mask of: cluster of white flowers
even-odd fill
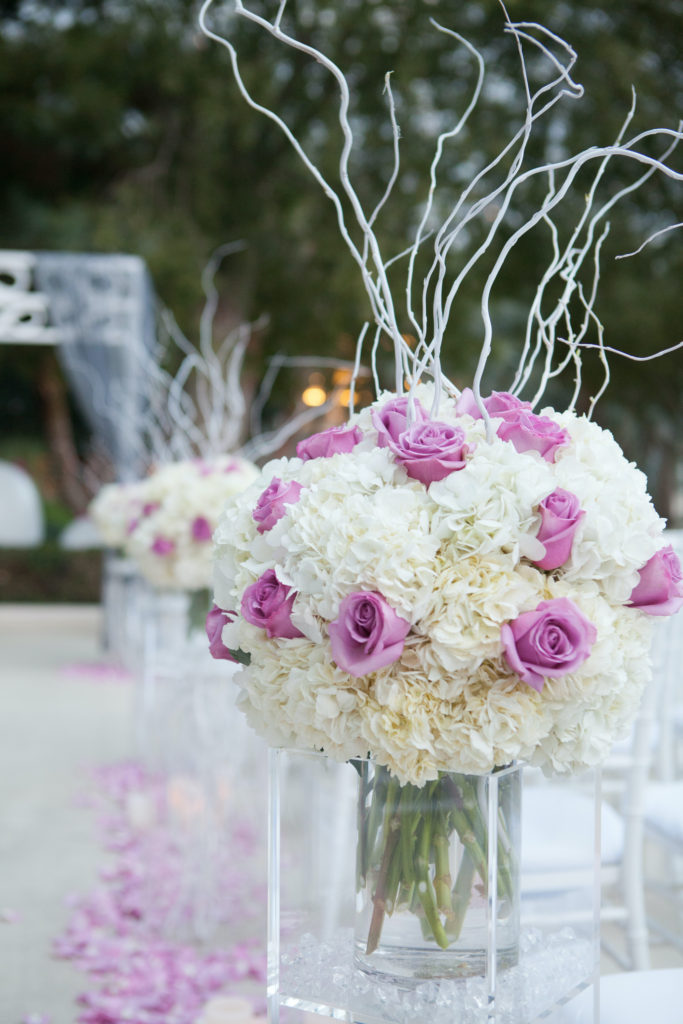
[[[645,564],[663,548],[663,524],[648,498],[644,474],[627,461],[610,433],[572,413],[529,415],[532,430],[556,432],[562,440],[549,455],[499,431],[506,418],[491,405],[489,424],[470,405],[444,397],[432,416],[433,390],[421,384],[413,395],[425,420],[437,426],[436,456],[461,438],[460,462],[425,479],[401,449],[416,415],[412,403],[388,442],[379,426],[383,413],[397,406],[396,396],[386,395],[350,420],[347,431],[325,432],[298,457],[270,462],[252,484],[227,504],[214,536],[216,605],[232,613],[221,632],[225,647],[247,662],[234,677],[241,688],[240,703],[254,728],[273,744],[321,749],[338,760],[371,754],[405,782],[423,783],[443,770],[482,773],[520,758],[561,772],[599,763],[632,719],[649,676],[650,616],[631,599]],[[577,614],[583,626],[582,655],[562,671],[549,668],[538,686],[538,665],[522,672],[503,642],[503,630],[545,604]],[[550,550],[542,540],[540,503],[555,493],[572,498],[579,509],[562,541],[563,518],[555,528],[564,547],[558,567],[539,567]],[[372,595],[371,624],[349,619],[348,601],[355,595]],[[541,646],[557,644],[553,623]]]
[[[142,503],[141,499],[142,481],[131,483],[109,483],[102,486],[88,508],[88,513],[95,525],[105,545],[113,549],[123,549],[127,540],[129,523],[137,515]]]
[[[210,587],[212,576],[212,535],[225,502],[252,482],[258,475],[258,469],[251,463],[235,456],[224,455],[211,458],[190,460],[164,465],[145,479],[132,485],[106,485],[89,510],[108,543],[121,548],[136,564],[141,575],[155,587],[192,590]]]

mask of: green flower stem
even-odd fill
[[[400,849],[403,881],[406,886],[413,886],[416,877],[414,861],[417,832],[420,820],[420,811],[413,809],[415,805],[415,797],[413,787],[404,786],[399,807],[399,813],[401,821]]]
[[[189,611],[188,616],[190,630],[204,631],[206,618],[212,604],[210,591],[205,588],[197,590],[191,592],[189,600]]]
[[[419,905],[415,895],[415,884],[414,882],[409,885],[406,884],[405,879],[402,878],[400,883],[395,906],[398,908],[414,911],[415,904]]]
[[[472,858],[485,888],[487,887],[488,873],[488,832],[482,811],[477,796],[474,784],[468,783],[463,777],[459,787],[448,777],[444,781],[449,784],[448,788],[455,805],[451,810],[451,817],[462,843]],[[512,885],[507,856],[499,840],[498,849],[498,894],[500,898],[512,898]]]
[[[450,943],[439,916],[434,889],[429,872],[432,834],[432,815],[428,812],[423,815],[418,840],[415,862],[418,895],[434,939],[441,948],[446,949]]]
[[[367,799],[374,785],[369,780],[368,764],[353,763],[359,773],[361,789],[357,815],[357,824],[359,841],[356,871],[356,885],[359,892],[366,880],[369,867],[368,858],[368,831],[370,812],[367,806]]]
[[[410,784],[401,786],[386,768],[377,767],[372,782],[362,772],[361,805],[359,812],[359,889],[366,884],[371,884],[373,906],[365,953],[371,954],[379,945],[385,917],[400,908],[416,914],[425,937],[445,949],[460,936],[471,899],[473,883],[477,874],[486,889],[488,878],[488,836],[487,821],[479,799],[477,781],[463,776],[445,775],[421,788]],[[498,847],[498,898],[513,898],[512,873],[514,866],[514,854],[505,825],[502,807],[499,814]],[[454,883],[450,866],[450,844],[455,830],[464,849]]]
[[[501,873],[504,887],[504,894],[512,901],[514,894],[514,887],[512,877],[512,870],[515,854],[507,829],[503,809],[499,807],[498,820],[498,834],[499,838],[498,853],[498,857],[499,869]]]
[[[377,769],[374,779],[374,789],[372,795],[372,800],[367,818],[365,851],[363,856],[364,868],[364,877],[367,877],[373,862],[373,855],[377,841],[377,834],[382,820],[387,784],[388,773],[384,770]]]
[[[483,852],[484,862],[487,863],[488,855],[488,829],[478,799],[476,791],[476,784],[470,784],[465,799],[465,810],[474,832]],[[497,880],[498,898],[512,898],[512,884],[509,866],[509,859],[502,840],[499,828],[498,835],[498,867]],[[487,885],[487,875],[481,877]],[[499,812],[499,823],[502,816]]]
[[[390,820],[390,826],[386,832],[382,860],[377,878],[373,900],[373,912],[371,920],[366,948],[366,955],[371,954],[378,946],[387,905],[389,874],[392,858],[398,845],[400,830],[400,819],[396,816]]]
[[[451,896],[452,912],[446,924],[447,933],[451,941],[455,941],[460,935],[471,897],[472,884],[476,873],[474,862],[468,852],[464,849]]]
[[[401,858],[400,845],[397,843],[390,860],[387,875],[385,902],[385,911],[391,916],[397,904],[401,880]],[[392,827],[395,827],[400,833],[401,827],[400,818],[393,818]]]
[[[469,853],[482,880],[486,885],[487,871],[486,843],[478,838],[474,827],[466,811],[462,790],[454,782],[451,778],[446,777],[443,781],[446,789],[452,800],[452,806],[450,812],[450,818],[462,844]]]
[[[438,810],[432,812],[433,820],[433,839],[435,874],[434,883],[437,905],[441,913],[449,917],[452,913],[451,896],[452,879],[450,874],[449,851],[449,837],[448,818],[444,812]]]

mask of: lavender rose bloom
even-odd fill
[[[511,442],[518,452],[537,451],[547,462],[554,462],[559,449],[570,443],[570,434],[548,417],[536,415],[524,409],[508,414],[498,428],[497,434],[502,440]]]
[[[418,480],[427,486],[433,482],[441,480],[452,473],[465,467],[465,458],[470,449],[469,445],[465,443],[465,433],[461,428],[440,421],[424,420],[413,424],[401,433],[396,441],[390,441],[389,446],[398,461],[403,466],[410,477]]]
[[[329,624],[329,633],[334,660],[341,669],[356,677],[364,676],[396,661],[403,651],[405,637],[410,629],[410,623],[399,616],[378,592],[360,592],[350,594],[341,602],[338,618]]]
[[[351,428],[334,427],[306,438],[297,444],[297,456],[305,461],[315,458],[326,457],[341,453],[349,453],[362,438],[362,431],[357,426]]]
[[[202,516],[197,516],[193,521],[191,530],[193,539],[200,542],[205,542],[211,540],[213,532],[211,524],[207,518]]]
[[[656,552],[639,572],[639,581],[630,596],[628,604],[650,615],[663,616],[675,613],[683,606],[683,576],[679,559],[670,544]]]
[[[378,447],[387,447],[393,442],[397,442],[399,437],[408,427],[409,396],[402,396],[390,400],[382,405],[379,409],[373,408],[371,415],[372,422],[378,434]],[[416,398],[413,402],[414,423],[423,422],[429,419],[427,412]]]
[[[224,660],[239,663],[222,641],[222,633],[224,625],[235,618],[236,613],[223,610],[214,604],[211,610],[207,613],[205,626],[207,636],[209,640],[209,651],[214,659]]]
[[[155,554],[163,557],[171,554],[175,549],[175,542],[162,536],[157,536],[151,546],[151,551]]]
[[[492,417],[505,419],[512,415],[524,410],[531,412],[531,404],[507,392],[499,392],[493,391],[489,396],[483,399],[483,404],[488,414]],[[472,389],[466,388],[462,392],[456,403],[456,413],[461,414],[466,413],[476,419],[481,419],[482,415],[476,402]]]
[[[598,632],[572,600],[565,597],[541,602],[535,610],[523,613],[511,622],[502,625],[501,638],[505,657],[513,671],[526,683],[541,693],[546,677],[562,676],[574,670],[587,659]]]
[[[257,525],[257,531],[262,534],[270,530],[285,514],[286,510],[285,505],[297,503],[303,486],[294,481],[285,483],[275,476],[260,496],[253,511],[252,516]]]
[[[296,594],[288,587],[279,582],[274,570],[270,568],[257,581],[246,588],[243,594],[241,604],[241,612],[246,621],[264,629],[270,638],[294,638],[304,636],[291,622],[291,613]]]
[[[572,493],[558,487],[539,504],[541,522],[536,538],[545,546],[545,553],[541,560],[532,559],[539,569],[548,571],[556,569],[565,564],[570,557],[575,531],[586,513],[580,509],[578,498]]]

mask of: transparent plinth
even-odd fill
[[[336,763],[317,753],[278,750],[270,753],[268,1004],[270,1023],[309,1020],[311,1014],[359,1024],[533,1024],[537,1021],[564,1022],[563,1007],[597,980],[599,963],[599,813],[582,839],[581,859],[569,871],[540,863],[538,855],[525,857],[523,841],[519,881],[519,924],[513,956],[510,941],[499,942],[494,877],[489,878],[489,934],[493,940],[478,962],[455,973],[438,961],[449,951],[435,951],[433,978],[429,966],[419,978],[411,965],[409,977],[401,977],[395,962],[388,967],[376,960],[371,971],[363,960],[363,907],[367,900],[357,868],[359,768]],[[497,784],[490,803],[489,777],[483,777],[482,788],[489,795],[483,805],[495,834]],[[563,788],[574,782],[548,783],[531,773],[529,786],[557,786],[547,797],[557,806]],[[582,1024],[599,1024],[599,1008],[595,1005],[581,1016]],[[595,802],[598,782],[583,783]],[[520,822],[524,831],[524,797]]]

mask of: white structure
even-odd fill
[[[49,303],[50,317],[59,330],[58,356],[77,400],[95,436],[115,465],[118,480],[137,479],[144,471],[143,415],[149,384],[142,370],[156,344],[154,293],[144,260],[131,255],[39,252],[35,254],[34,282]]]
[[[33,275],[36,264],[36,257],[33,253],[16,251],[0,250],[0,343],[43,344],[53,344],[59,341],[59,331],[54,327],[48,325],[49,317],[48,303],[46,297],[32,290]]]
[[[0,343],[55,344],[64,372],[94,435],[114,463],[119,480],[133,479],[141,474],[143,414],[149,384],[141,370],[155,346],[155,296],[144,261],[134,256],[115,254],[91,254],[0,250]]]
[[[0,461],[0,546],[16,548],[21,547],[32,547],[43,543],[45,535],[44,515],[40,495],[32,479],[23,469],[9,462]]]

